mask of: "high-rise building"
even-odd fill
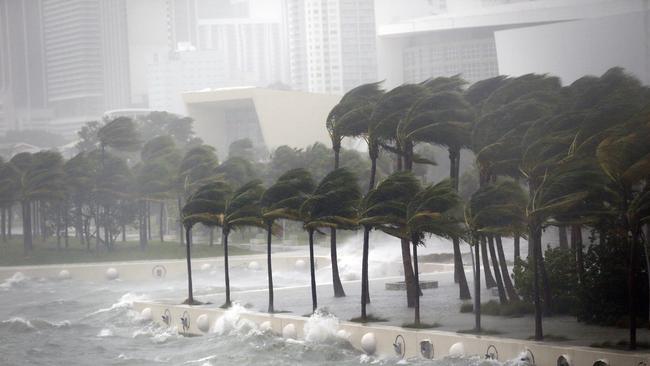
[[[126,5],[125,0],[104,1],[100,0],[42,0],[43,40],[45,53],[48,96],[48,106],[53,110],[54,116],[50,126],[53,130],[65,135],[72,135],[84,122],[99,118],[105,110],[123,108],[130,105],[129,57],[128,53]]]
[[[376,61],[374,0],[284,0],[283,8],[289,58],[291,83],[296,88],[313,92],[341,94],[357,85],[376,80]]]
[[[282,39],[279,7],[271,5],[280,1],[260,0],[170,0],[168,10],[171,30],[168,51],[156,53],[148,68],[148,83],[149,108],[167,110],[177,113],[184,113],[184,105],[181,99],[181,92],[211,88],[246,86],[266,86],[280,82],[286,82],[287,74]]]
[[[43,46],[41,23],[41,0],[0,0],[0,133],[15,129],[31,129],[44,128],[50,116],[47,108],[47,103]]]

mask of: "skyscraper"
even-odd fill
[[[376,57],[374,7],[374,0],[283,0],[285,30],[288,41],[288,48],[291,82],[295,88],[314,92],[341,94],[357,85],[376,80]]]
[[[42,128],[47,122],[49,114],[46,108],[47,104],[41,22],[41,0],[0,0],[0,133],[15,129],[27,129]]]
[[[128,56],[126,7],[125,0],[42,0],[43,39],[45,54],[45,68],[47,77],[48,103],[54,114],[50,129],[65,135],[72,135],[85,121],[97,119],[105,110],[127,107],[130,103],[129,60]]]

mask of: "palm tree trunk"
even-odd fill
[[[418,262],[417,245],[413,242],[413,256],[415,283],[416,293],[420,294],[419,273]],[[414,324],[416,327],[420,325],[420,296],[416,296],[415,299],[414,320]]]
[[[541,245],[537,244],[541,242],[541,229],[530,223],[529,243],[529,247],[531,247],[533,251],[532,255],[533,277],[533,294],[535,310],[535,334],[534,339],[538,341],[543,340],[542,315],[542,308],[540,294],[540,288],[539,279],[540,275],[539,267],[541,252]]]
[[[60,236],[61,228],[61,209],[60,205],[57,205],[56,221],[55,228],[56,234],[55,232],[57,245],[57,250],[61,250],[61,234]]]
[[[272,234],[272,223],[267,224],[267,268],[268,288],[269,296],[268,301],[269,299],[268,306],[268,313],[274,313],[274,299],[273,288],[272,265],[272,256],[271,252]]]
[[[502,277],[501,278],[501,274],[495,249],[493,236],[489,236],[488,241],[489,251],[492,263],[498,290],[499,298],[501,304],[505,304],[509,302],[506,295]]]
[[[481,284],[480,286],[481,268],[479,244],[478,240],[474,239],[474,252],[475,258],[474,263],[475,267],[474,272],[474,303],[475,325],[475,332],[481,332]]]
[[[332,279],[334,294],[335,297],[345,297],[345,292],[342,285],[340,278],[338,266],[337,255],[337,244],[336,229],[331,227],[330,231],[331,235],[330,239],[330,248],[331,252],[330,254],[332,273]],[[335,160],[334,165],[334,169],[338,169],[340,162],[340,142],[337,146],[336,143],[333,148],[334,150],[334,156]]]
[[[520,260],[520,237],[519,235],[515,235],[514,238],[514,260],[516,264],[517,260]]]
[[[472,298],[469,289],[469,288],[465,274],[465,270],[462,258],[462,254],[460,248],[460,240],[457,238],[453,238],[454,266],[454,281],[459,284],[459,297],[464,300]],[[452,186],[458,193],[459,185],[460,154],[460,149],[454,148],[448,148],[450,163],[450,178]]]
[[[159,224],[159,233],[160,241],[164,243],[164,210],[165,206],[164,201],[160,201]]]
[[[637,331],[637,293],[638,291],[636,282],[638,262],[638,234],[635,229],[632,232],[632,238],[630,248],[630,264],[628,272],[628,295],[629,317],[629,349],[634,351],[637,347],[637,339],[636,335]],[[630,231],[626,230],[626,234]]]
[[[228,244],[229,229],[226,228],[222,229],[223,237],[223,242],[224,264],[224,273],[225,285],[226,299],[225,303],[222,307],[229,308],[232,306],[230,295],[230,290],[229,267]]]
[[[191,247],[189,244],[189,239],[191,228],[188,228],[187,233],[188,238],[187,241],[188,245],[186,245],[186,259],[187,263],[188,285],[188,295],[187,304],[191,305],[192,304],[194,303],[193,294],[192,278],[191,259]]]
[[[126,226],[123,222],[121,226],[122,242],[126,242]]]
[[[578,283],[583,283],[584,271],[584,259],[583,252],[582,233],[580,225],[572,225],[571,230],[572,245],[575,249],[576,261],[576,270],[578,281]]]
[[[27,201],[22,201],[23,236],[24,250],[25,254],[29,253],[33,249],[32,238],[31,203]]]
[[[179,234],[180,246],[184,246],[184,238],[183,231],[184,229],[182,221],[182,205],[181,198],[180,194],[178,195],[177,196],[177,204],[179,212],[179,217],[178,215],[179,221],[179,228],[178,226]]]
[[[413,270],[411,256],[410,251],[410,241],[403,239],[401,241],[402,257],[405,280],[405,282],[407,289],[407,305],[409,308],[415,306],[415,300],[419,294],[415,285],[415,279]]]
[[[544,314],[549,317],[552,313],[552,306],[551,308],[552,300],[550,288],[550,283],[546,269],[545,264],[541,243],[541,232],[540,234],[539,240],[537,243],[539,247],[538,250],[539,254],[539,268],[542,282],[542,286],[544,299]]]
[[[152,240],[151,220],[151,211],[150,204],[147,200],[146,204],[146,208],[147,234],[147,240]]]
[[[496,286],[496,282],[490,271],[490,265],[487,252],[487,245],[485,236],[481,236],[480,241],[480,247],[483,263],[485,279],[486,288],[490,289]]]
[[[210,227],[209,230],[209,245],[211,248],[214,244],[214,228]]]
[[[311,285],[312,305],[312,309],[314,313],[317,308],[317,295],[316,286],[315,273],[314,250],[313,248],[314,244],[313,239],[314,233],[314,229],[309,229],[308,233],[309,237],[309,244],[310,266],[310,277]]]
[[[511,302],[512,301],[518,301],[519,297],[513,285],[507,265],[505,256],[503,248],[502,240],[501,236],[495,236],[496,243],[496,247],[503,279],[506,291]]]
[[[342,285],[339,273],[337,255],[336,232],[336,228],[331,228],[331,240],[330,244],[331,254],[330,252],[331,259],[332,275],[333,281],[334,297],[345,297],[345,292]]]
[[[568,245],[567,234],[566,226],[562,225],[558,226],[559,243],[559,247],[563,249],[568,249]]]
[[[7,223],[7,235],[9,240],[13,239],[12,238],[12,230],[13,216],[13,212],[12,207],[13,209],[13,204],[9,204],[9,205],[7,209],[7,214],[8,218]]]
[[[69,223],[69,217],[68,213],[69,213],[68,201],[66,201],[64,205],[64,242],[66,250],[69,246],[69,235],[68,231]]]
[[[369,182],[368,191],[372,190],[374,188],[375,184],[376,177],[377,163],[377,157],[371,157],[371,166]]]
[[[362,256],[361,291],[361,322],[367,322],[367,304],[369,301],[369,292],[368,269],[369,246],[369,242],[370,226],[364,225]]]
[[[1,216],[0,219],[0,228],[2,240],[2,242],[6,242],[7,241],[6,230],[6,208],[4,207],[0,207]]]

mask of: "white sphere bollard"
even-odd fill
[[[272,326],[270,321],[265,321],[261,323],[259,329],[263,332],[271,332],[272,330]]]
[[[256,261],[251,261],[250,263],[249,261],[248,268],[249,270],[256,271],[260,269],[260,266],[258,262]]]
[[[140,316],[141,314],[141,318],[146,321],[151,321],[153,318],[152,312],[151,308],[147,307],[142,310]]]
[[[58,278],[61,280],[66,280],[71,278],[71,275],[69,271],[64,269],[65,270],[61,270],[58,274]]]
[[[295,339],[297,338],[297,334],[295,326],[292,322],[283,327],[282,332],[282,337],[286,339]]]
[[[464,345],[462,342],[458,342],[456,343],[455,343],[450,347],[448,352],[449,356],[449,357],[458,358],[463,357],[465,354]]]
[[[307,266],[305,261],[301,259],[297,259],[295,263],[295,269],[299,271],[302,271],[306,270]]]
[[[376,349],[376,338],[374,333],[370,332],[365,334],[364,334],[362,338],[361,339],[361,347],[364,352],[369,355],[371,355],[375,353]]]
[[[337,331],[336,335],[339,339],[348,340],[349,340],[350,336],[350,333],[342,329],[341,329]]]
[[[106,279],[109,280],[114,280],[118,278],[119,277],[119,273],[116,268],[111,267],[106,270]]]
[[[211,269],[211,265],[209,263],[205,263],[201,265],[200,270],[206,272],[204,271],[209,271]]]
[[[200,314],[196,319],[196,324],[198,329],[203,332],[208,332],[210,327],[209,318],[207,314]]]

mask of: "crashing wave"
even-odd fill
[[[0,289],[4,290],[8,290],[12,288],[18,287],[25,283],[25,282],[30,279],[21,272],[15,272],[12,276],[6,279],[1,283],[0,284]]]

